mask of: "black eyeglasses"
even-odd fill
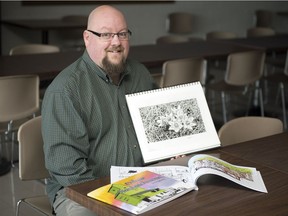
[[[116,34],[118,38],[118,39],[123,41],[125,40],[129,40],[132,33],[130,30],[116,33],[100,33],[90,30],[86,30],[88,31],[99,37],[100,37],[101,40],[108,41],[113,39]]]

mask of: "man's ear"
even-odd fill
[[[90,35],[88,31],[86,29],[83,33],[83,39],[86,46],[87,46],[87,45],[89,42]]]

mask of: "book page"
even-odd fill
[[[267,193],[267,190],[264,183],[261,175],[259,171],[254,168],[250,167],[239,166],[233,165],[227,162],[215,157],[208,155],[203,154],[199,154],[194,156],[189,160],[188,165],[191,173],[194,179],[195,185],[198,178],[203,175],[210,174],[218,175],[245,187],[254,190]]]
[[[164,166],[144,167],[131,167],[115,166],[111,166],[110,173],[110,179],[111,183],[115,182],[133,175],[147,170],[155,173],[181,181],[185,184],[189,184],[189,187],[195,187],[196,190],[196,186],[190,173],[189,172],[189,168],[184,166]]]
[[[187,154],[220,146],[220,142],[211,116],[203,90],[200,82],[186,84],[127,95],[126,96],[127,102],[142,154],[145,163],[147,163],[173,157],[179,155]]]

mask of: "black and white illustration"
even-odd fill
[[[148,143],[151,143],[168,140],[185,136],[206,132],[205,127],[196,98],[172,102],[168,103],[160,104],[153,106],[148,106],[139,108],[139,110],[147,139]]]
[[[127,103],[136,133],[139,144],[144,161],[146,163],[173,157],[178,155],[187,154],[198,151],[220,146],[220,141],[212,119],[202,86],[200,82],[195,82],[176,86],[131,94],[126,96]]]

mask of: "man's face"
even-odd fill
[[[129,40],[121,40],[116,34],[108,40],[102,38],[88,31],[84,31],[84,39],[87,50],[92,60],[109,74],[117,74],[122,72],[125,66],[125,62],[129,52]],[[127,32],[128,30],[124,18],[117,13],[102,13],[101,16],[99,14],[95,15],[94,19],[92,23],[88,28],[88,29],[98,33],[112,33]]]

